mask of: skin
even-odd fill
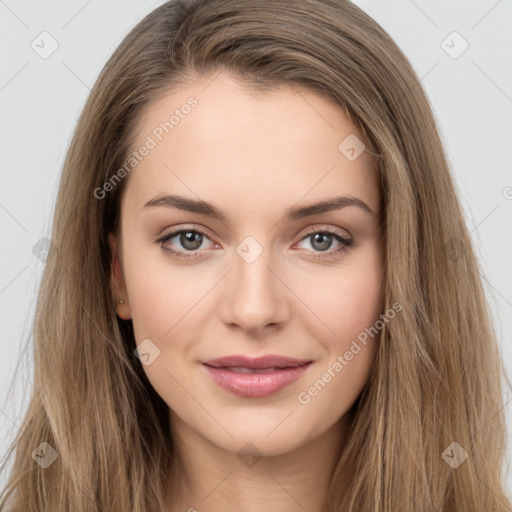
[[[236,511],[320,511],[332,473],[345,442],[351,408],[367,381],[378,346],[377,335],[307,404],[298,402],[298,394],[308,390],[365,329],[373,325],[383,311],[383,247],[379,229],[380,193],[374,159],[367,151],[351,162],[337,147],[350,134],[365,138],[340,106],[314,92],[295,86],[281,87],[261,96],[250,92],[233,76],[223,72],[215,80],[200,78],[150,105],[141,119],[134,147],[141,147],[152,130],[193,95],[199,103],[130,173],[121,200],[121,231],[110,234],[116,299],[126,301],[119,305],[118,316],[132,320],[137,344],[149,338],[161,352],[144,370],[151,384],[169,406],[172,434],[176,447],[180,484],[168,482],[169,511]],[[314,361],[298,381],[266,398],[238,397],[219,387],[203,370],[201,361],[233,354],[260,355],[277,354]],[[364,201],[375,214],[350,206],[293,221],[283,219],[287,209],[339,196],[350,196]],[[143,207],[151,199],[167,194],[177,194],[211,203],[226,215],[226,222],[167,206]],[[173,229],[201,230],[207,235],[196,252],[210,257],[178,258],[165,251],[163,246],[187,252],[178,234],[163,244],[155,241]],[[343,245],[334,237],[322,244],[306,233],[309,228],[332,231],[353,241],[352,248],[336,253]],[[235,251],[248,235],[254,238],[264,251],[250,264]],[[236,454],[245,446],[257,458],[241,460]],[[330,252],[330,258],[314,258]]]

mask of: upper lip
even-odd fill
[[[282,368],[296,367],[313,361],[309,360],[303,359],[298,359],[277,355],[267,355],[254,358],[243,355],[232,355],[229,356],[203,361],[203,364],[213,367],[219,368],[224,367],[242,367],[252,369],[261,369],[277,367]]]

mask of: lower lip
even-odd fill
[[[311,363],[307,363],[300,366],[281,369],[266,373],[240,373],[229,370],[226,368],[215,368],[207,365],[203,365],[206,369],[211,377],[219,386],[235,395],[254,398],[268,396],[284,388],[299,379]]]

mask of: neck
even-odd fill
[[[224,512],[259,512],[266,509],[275,512],[302,512],[306,510],[312,512],[323,512],[332,476],[345,445],[350,419],[348,413],[328,430],[308,443],[290,452],[279,455],[261,457],[253,454],[245,456],[222,449],[191,429],[175,415],[171,414],[171,428],[175,453],[172,479],[168,487],[169,512],[212,512],[220,510]]]

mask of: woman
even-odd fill
[[[329,0],[300,0],[284,4],[267,0],[178,0],[161,5],[133,29],[108,62],[89,96],[65,162],[56,207],[51,247],[39,295],[35,327],[35,383],[29,410],[12,450],[14,465],[1,510],[210,511],[216,510],[331,511],[503,511],[511,509],[500,480],[505,437],[501,383],[503,371],[475,259],[429,104],[406,58],[382,28],[350,2]]]

